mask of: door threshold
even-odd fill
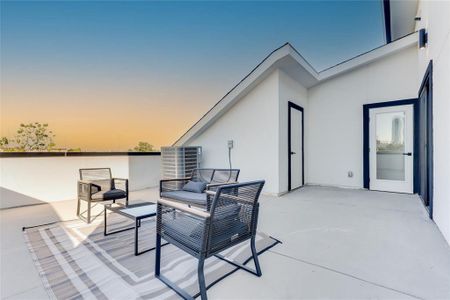
[[[369,189],[368,189],[369,191],[380,192],[391,193],[396,194],[398,194],[413,195],[417,193],[402,192],[388,191],[381,190]]]
[[[294,188],[291,189],[287,192],[290,192],[295,191],[304,187],[304,185]]]

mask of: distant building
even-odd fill
[[[395,117],[392,121],[392,139],[391,143],[394,144],[402,144],[403,142],[403,123],[401,118],[399,117]]]

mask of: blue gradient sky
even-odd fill
[[[142,139],[158,146],[171,143],[271,51],[288,41],[319,71],[384,43],[381,1],[341,2],[145,2],[101,2],[67,1],[62,2],[1,2],[1,134],[11,136],[19,123],[34,121],[48,122],[57,135],[57,145],[64,147],[80,146],[85,150],[121,150],[131,147]],[[110,115],[120,114],[127,132],[99,139],[115,121]],[[89,105],[95,112],[84,113],[80,106]],[[99,114],[108,114],[103,120],[98,120]]]

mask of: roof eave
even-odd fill
[[[277,63],[286,57],[291,56],[297,51],[288,43],[287,43],[272,52],[246,76],[237,84],[220,100],[197,122],[182,136],[172,145],[177,146],[184,145],[197,136],[210,124],[220,117],[224,113],[233,105],[274,70],[277,68]],[[319,74],[302,58],[299,62],[301,65],[305,65],[307,68],[312,69],[316,76]]]
[[[318,77],[320,82],[322,82],[331,78],[341,75],[354,69],[359,68],[365,65],[369,64],[382,58],[393,54],[404,49],[412,46],[417,44],[418,38],[418,34],[419,33],[415,32],[402,38],[357,56],[350,59],[341,63],[331,67],[320,72]]]

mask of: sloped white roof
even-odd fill
[[[395,53],[416,43],[418,38],[417,32],[403,38],[370,51],[319,72],[314,69],[291,44],[287,43],[272,52],[265,58],[246,76],[223,97],[198,121],[172,145],[175,146],[182,146],[203,132],[238,101],[263,80],[273,71],[280,68],[305,87],[309,88],[329,79],[340,75]]]

